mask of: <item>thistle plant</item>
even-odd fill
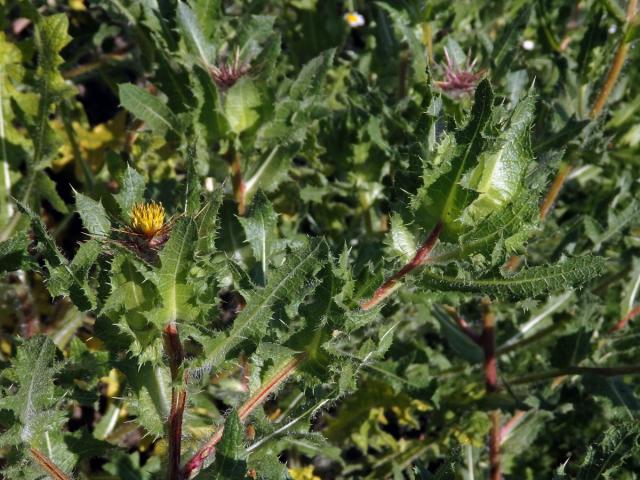
[[[629,1],[625,12],[615,2],[522,4],[485,2],[463,9],[455,5],[422,6],[399,2],[347,2],[340,11],[330,2],[127,2],[76,2],[36,5],[10,1],[0,7],[7,28],[0,35],[0,262],[0,467],[4,479],[263,479],[512,478],[633,478],[640,465],[636,334],[640,277],[638,230],[638,72],[625,66],[636,60],[637,4]],[[464,47],[477,53],[482,69],[462,54]],[[535,38],[535,50],[522,50],[522,38]],[[432,60],[444,54],[443,78]]]

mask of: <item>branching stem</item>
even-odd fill
[[[306,357],[306,354],[299,354],[287,363],[273,376],[252,396],[238,409],[238,415],[241,421],[245,421],[252,412],[270,395],[293,374]],[[207,441],[185,465],[182,471],[182,478],[187,479],[193,478],[202,467],[207,458],[215,452],[215,448],[222,438],[224,426],[220,426]]]

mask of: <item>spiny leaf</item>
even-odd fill
[[[179,125],[178,120],[166,104],[143,88],[130,84],[119,84],[119,94],[121,105],[138,118],[143,121],[157,134],[162,135],[171,131],[179,131]]]
[[[268,259],[273,252],[277,233],[277,216],[270,202],[263,193],[259,192],[254,198],[248,212],[247,216],[239,219],[256,260],[261,261],[263,276],[266,279]]]
[[[54,363],[56,348],[53,342],[47,336],[36,336],[22,344],[17,352],[17,356],[11,368],[3,374],[11,380],[17,387],[15,393],[9,394],[3,399],[2,408],[13,412],[20,422],[19,439],[23,442],[29,444],[45,433],[56,429],[61,426],[53,422],[49,410],[54,406],[57,399],[55,392],[54,378],[60,367]]]
[[[569,259],[561,264],[549,266],[541,266],[524,269],[513,275],[506,277],[471,279],[453,277],[431,271],[425,271],[423,275],[424,286],[447,290],[471,291],[499,296],[516,297],[532,297],[579,286],[597,277],[603,273],[606,261],[601,257],[584,256]]]
[[[193,297],[193,289],[187,278],[194,256],[197,238],[196,233],[196,223],[190,218],[184,218],[177,221],[171,232],[171,237],[159,255],[161,265],[155,273],[154,283],[157,287],[162,306],[152,311],[147,314],[148,320],[160,327],[172,322],[179,320],[185,321],[193,319],[196,310],[190,301]]]
[[[205,69],[215,62],[215,51],[213,47],[205,38],[199,24],[199,20],[191,9],[186,3],[179,1],[177,8],[177,20],[180,31],[189,51],[201,64]],[[207,21],[207,17],[200,17],[203,21]]]
[[[110,235],[111,225],[107,213],[100,200],[97,201],[76,191],[75,190],[76,206],[76,211],[80,214],[84,226],[89,233],[106,239]]]
[[[430,259],[430,263],[445,263],[452,260],[464,260],[475,254],[482,254],[489,258],[500,240],[504,238],[507,254],[513,254],[521,247],[528,237],[531,231],[537,223],[538,213],[537,194],[530,191],[521,195],[511,204],[502,209],[491,214],[480,222],[476,227],[459,237],[458,244],[454,245],[447,244],[437,247],[432,254]]]
[[[479,157],[477,166],[470,172],[467,181],[467,187],[472,189],[479,193],[478,197],[464,210],[462,221],[468,224],[475,224],[480,219],[485,217],[492,212],[497,211],[513,200],[520,192],[523,185],[524,175],[529,164],[534,159],[530,146],[529,132],[532,123],[535,105],[535,97],[531,90],[525,98],[518,103],[511,115],[508,127],[501,133],[496,141]]]
[[[229,332],[218,334],[205,348],[208,358],[216,364],[224,360],[228,352],[247,339],[254,340],[264,334],[273,313],[273,308],[276,304],[286,302],[304,291],[309,280],[322,265],[326,254],[326,245],[322,242],[313,242],[311,246],[302,248],[288,254],[285,263],[272,273],[266,286],[253,294],[244,308],[234,321],[233,326]]]
[[[235,409],[226,419],[222,438],[220,444],[217,450],[211,478],[218,480],[234,480],[240,478],[244,478],[247,470],[247,466],[244,460],[245,453],[244,440],[244,428]]]
[[[229,89],[225,95],[224,108],[224,112],[227,120],[232,131],[238,135],[252,126],[258,121],[259,117],[257,109],[261,104],[260,95],[253,81],[247,77],[242,78]]]
[[[129,221],[132,208],[135,204],[140,202],[143,198],[145,187],[144,177],[135,170],[131,165],[128,164],[120,180],[120,191],[113,196],[120,209],[122,217],[127,221]]]
[[[632,421],[610,426],[607,430],[600,441],[595,445],[590,447],[578,473],[576,480],[582,480],[616,479],[616,472],[622,467],[627,459],[637,450],[640,440],[640,430],[637,422]]]
[[[453,240],[463,230],[460,218],[463,211],[477,195],[460,184],[464,174],[471,168],[482,151],[485,144],[483,132],[491,116],[493,100],[493,92],[488,81],[484,80],[478,85],[475,95],[475,99],[470,118],[464,129],[458,131],[446,155],[445,164],[437,166],[437,180],[422,189],[418,194],[419,202],[419,209],[416,216],[419,221],[432,227],[441,221],[444,226],[442,239]],[[426,177],[435,173],[425,173]]]

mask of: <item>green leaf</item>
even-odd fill
[[[417,200],[419,209],[415,216],[420,222],[426,225],[435,226],[438,222],[442,222],[444,227],[442,238],[448,240],[456,239],[459,234],[463,232],[463,227],[460,218],[464,210],[475,197],[475,193],[461,185],[464,174],[470,170],[483,150],[485,143],[483,132],[491,116],[493,100],[493,93],[488,80],[484,80],[478,85],[475,95],[475,99],[470,118],[464,129],[457,131],[454,138],[449,137],[448,144],[440,144],[444,147],[442,164],[435,167],[432,172],[425,172],[425,178],[429,180],[418,194]],[[435,175],[436,181],[431,179]]]
[[[404,224],[402,218],[398,213],[391,216],[391,227],[389,240],[389,244],[394,254],[406,262],[408,262],[416,253],[416,245],[415,238]]]
[[[217,450],[211,476],[205,475],[209,478],[220,480],[234,480],[245,477],[247,470],[247,466],[245,460],[244,433],[244,428],[236,410],[233,410],[226,420],[221,441]]]
[[[30,266],[31,257],[27,249],[28,245],[28,238],[24,231],[16,233],[9,239],[0,243],[0,273],[7,272],[16,271]]]
[[[147,319],[161,328],[168,323],[178,321],[188,321],[194,318],[196,309],[193,305],[192,300],[194,296],[193,287],[188,281],[188,275],[194,257],[197,238],[196,233],[196,223],[190,218],[183,218],[177,221],[171,232],[171,237],[159,254],[160,266],[154,273],[154,283],[157,287],[162,306],[147,313]]]
[[[68,213],[68,209],[64,201],[57,192],[55,182],[44,172],[41,171],[36,174],[35,182],[36,192],[39,198],[47,200],[53,207],[57,211],[61,213]]]
[[[210,198],[207,199],[205,205],[199,213],[196,219],[197,225],[198,236],[197,253],[200,255],[210,255],[216,252],[216,246],[215,244],[218,233],[219,225],[219,212],[223,199],[223,188],[218,186],[211,194]]]
[[[177,7],[177,23],[188,50],[201,64],[206,70],[210,64],[215,64],[215,48],[206,40],[199,23],[199,19],[205,22],[209,19],[207,16],[196,17],[195,13],[186,3],[179,1]],[[205,12],[210,8],[204,7]],[[202,5],[198,10],[203,10]],[[211,23],[205,23],[208,27]],[[210,26],[207,30],[211,30]]]
[[[119,84],[119,96],[121,105],[139,119],[145,122],[151,130],[160,135],[172,131],[178,132],[178,120],[168,107],[162,100],[140,87],[130,84]]]
[[[252,80],[247,77],[243,77],[228,90],[225,96],[224,107],[224,112],[230,127],[233,132],[237,135],[246,130],[255,124],[259,118],[256,108],[261,105],[261,101],[259,93]]]
[[[132,208],[135,204],[142,201],[145,189],[145,184],[144,177],[135,170],[131,165],[128,165],[120,180],[120,191],[116,194],[112,195],[119,207],[122,217],[129,222]]]
[[[56,346],[47,336],[38,335],[23,343],[17,351],[17,356],[9,370],[2,374],[18,386],[14,393],[3,398],[2,409],[11,410],[19,421],[19,440],[29,445],[48,432],[56,431],[62,425],[56,421],[61,420],[50,415],[50,411],[58,400],[55,390],[54,379],[61,366],[55,363]]]
[[[298,297],[302,292],[306,291],[309,280],[322,267],[326,253],[326,245],[322,242],[313,242],[311,246],[302,248],[289,253],[283,265],[279,267],[272,273],[266,286],[253,293],[247,302],[245,307],[236,318],[230,331],[218,334],[205,348],[208,359],[216,365],[225,359],[227,354],[245,340],[255,340],[264,335],[273,313],[274,306]]]
[[[469,173],[469,177],[466,181],[467,186],[480,194],[465,210],[462,219],[465,223],[474,224],[491,213],[499,210],[514,199],[520,192],[528,165],[534,159],[530,146],[529,133],[533,118],[535,106],[535,97],[531,90],[526,97],[517,104],[510,118],[508,128],[504,129],[494,144],[486,151],[481,154],[478,160],[478,165]]]
[[[266,279],[268,260],[273,253],[277,237],[277,216],[270,202],[263,193],[258,192],[255,196],[246,217],[238,218],[245,232],[246,237],[256,259],[261,262],[262,268],[263,278]]]
[[[577,475],[576,480],[591,480],[608,479],[612,480],[618,478],[616,474],[619,470],[637,449],[638,443],[640,440],[640,430],[637,422],[631,421],[610,426],[596,445],[590,446],[586,456]]]
[[[426,270],[423,275],[424,286],[447,290],[455,290],[477,292],[499,296],[516,297],[524,298],[537,296],[579,286],[599,276],[604,272],[605,261],[602,257],[584,256],[569,259],[560,264],[549,266],[542,266],[527,268],[507,277],[471,279],[467,278],[458,278]]]
[[[111,224],[107,214],[101,202],[94,200],[87,196],[75,191],[76,205],[76,211],[80,214],[84,227],[90,234],[104,238],[108,238],[111,230]]]
[[[504,208],[489,215],[471,230],[460,236],[457,245],[444,245],[436,248],[430,258],[431,263],[445,263],[452,260],[464,260],[476,254],[481,254],[488,258],[492,256],[497,245],[502,239],[506,248],[505,254],[514,254],[520,249],[537,223],[539,208],[536,200],[538,195],[534,192],[528,192],[523,194],[512,203]],[[491,263],[493,267],[504,260],[505,255],[501,255],[496,262]]]

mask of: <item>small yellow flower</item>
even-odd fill
[[[295,467],[288,470],[289,474],[293,480],[320,480],[320,478],[314,474],[314,470],[313,466],[308,466],[304,467]]]
[[[346,22],[350,27],[355,28],[360,27],[365,25],[365,20],[363,16],[357,12],[354,11],[345,13],[343,17]]]
[[[152,238],[163,229],[165,216],[165,211],[161,204],[153,202],[151,203],[140,203],[133,206],[131,214],[131,227],[133,231],[147,238]]]

